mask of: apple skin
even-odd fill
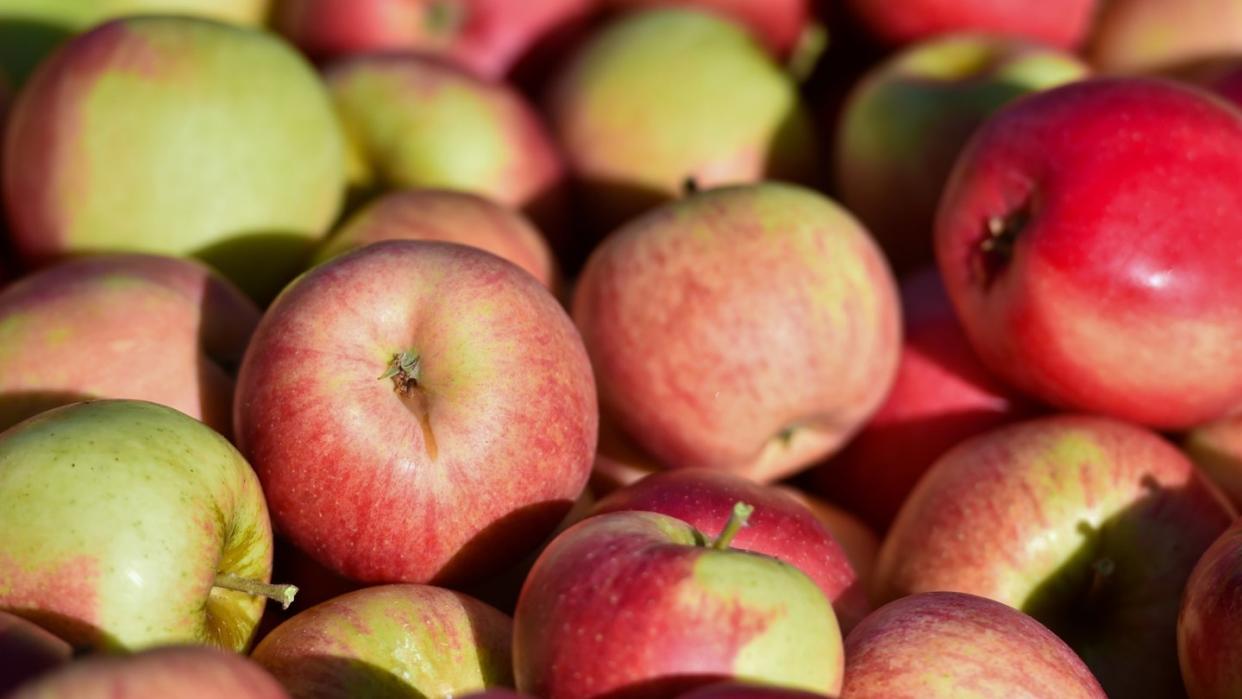
[[[964,439],[999,426],[1035,415],[1040,410],[1033,402],[1002,383],[983,366],[965,336],[934,266],[902,279],[900,289],[903,326],[903,344],[896,378],[883,404],[840,453],[810,473],[813,490],[861,516],[879,531],[886,531],[920,477],[938,457]]]
[[[270,672],[295,699],[330,699],[349,696],[404,696],[451,697],[493,686],[512,686],[511,640],[513,622],[506,615],[466,595],[439,588],[420,585],[388,585],[361,589],[332,599],[297,614],[267,635],[250,657]]]
[[[74,651],[67,642],[25,619],[6,612],[0,612],[0,696],[8,697],[16,687],[71,660]]]
[[[130,398],[162,403],[202,421],[227,436],[231,431],[234,372],[261,314],[257,307],[237,289],[199,262],[153,255],[107,254],[67,260],[26,276],[0,292],[0,430],[46,409],[86,398]]]
[[[362,582],[471,582],[501,569],[535,548],[565,515],[586,484],[597,435],[597,400],[588,357],[568,316],[548,290],[516,266],[489,253],[458,244],[422,241],[378,242],[319,265],[288,287],[263,317],[244,358],[237,385],[235,434],[262,480],[277,526],[295,545],[337,573]],[[400,391],[407,374],[378,379],[402,352],[419,352],[421,376]]]
[[[74,662],[21,688],[7,699],[221,699],[290,699],[274,679],[250,660],[237,654],[214,648],[197,646],[168,646],[120,657],[92,657]]]
[[[1035,94],[1003,109],[980,129],[958,163],[941,205],[936,232],[937,257],[946,287],[971,342],[986,366],[1013,386],[1060,408],[1108,415],[1162,429],[1188,428],[1242,409],[1242,365],[1232,360],[1242,341],[1242,319],[1233,289],[1242,275],[1242,238],[1230,232],[1242,224],[1242,198],[1235,196],[1232,183],[1242,181],[1242,117],[1223,100],[1196,89],[1155,78],[1099,78]]]
[[[847,632],[870,611],[866,592],[843,548],[809,509],[775,487],[762,485],[733,474],[703,469],[687,469],[653,474],[606,497],[595,505],[592,515],[623,511],[655,512],[676,518],[705,533],[717,534],[726,526],[733,503],[741,501],[755,508],[747,524],[732,541],[732,548],[768,555],[796,567],[811,578],[830,601],[843,632]]]
[[[775,488],[788,495],[810,510],[827,530],[843,550],[855,573],[859,585],[865,590],[870,590],[877,556],[880,545],[880,538],[868,525],[848,511],[811,495],[800,489],[776,483]]]
[[[1181,683],[1175,661],[1177,612],[1182,591],[1196,561],[1232,520],[1234,512],[1173,445],[1143,428],[1099,416],[1056,415],[1006,426],[966,440],[941,457],[923,477],[903,507],[880,551],[872,602],[879,604],[910,594],[938,590],[964,592],[988,597],[1026,612],[1057,633],[1076,650],[1113,698],[1181,696]]]
[[[780,687],[738,682],[724,682],[717,684],[711,685],[679,695],[678,699],[823,699],[824,695],[805,691]]]
[[[0,551],[0,609],[29,619],[76,646],[126,651],[173,643],[202,643],[239,651],[247,647],[266,600],[215,586],[218,572],[267,583],[271,572],[272,535],[263,493],[252,469],[232,445],[201,423],[165,406],[133,400],[99,400],[54,408],[0,433],[0,530],[6,532]]]
[[[933,261],[932,233],[937,205],[956,158],[976,128],[997,109],[1020,96],[1085,77],[1090,69],[1073,54],[1002,36],[967,34],[933,38],[913,45],[871,69],[851,91],[836,131],[835,176],[841,203],[858,216],[878,240],[899,274]],[[900,192],[901,204],[894,206],[894,192]]]
[[[868,30],[876,37],[890,44],[901,45],[940,35],[968,31],[1023,38],[1065,49],[1077,48],[1090,31],[1097,0],[1051,0],[1039,3],[1017,3],[992,0],[904,0],[898,3],[887,0],[848,0],[846,4]]]
[[[309,65],[288,45],[267,33],[189,17],[143,15],[102,24],[62,45],[39,69],[17,97],[6,135],[3,186],[14,246],[27,264],[40,265],[69,254],[122,251],[197,257],[217,268],[260,302],[268,300],[303,267],[315,241],[328,229],[342,202],[345,180],[344,146],[326,91]]]
[[[1184,436],[1181,445],[1183,450],[1201,471],[1218,487],[1236,508],[1242,510],[1242,416],[1234,416],[1196,427]]]
[[[483,249],[512,262],[528,272],[547,287],[552,288],[557,284],[558,275],[551,251],[539,231],[521,214],[481,196],[457,191],[429,189],[412,189],[389,192],[372,201],[351,216],[317,251],[315,259],[317,264],[367,244],[384,240],[434,240],[459,243]]]
[[[792,474],[838,449],[880,404],[896,373],[900,330],[896,283],[875,243],[850,214],[820,194],[791,185],[768,183],[725,187],[696,194],[657,209],[619,229],[595,249],[578,281],[572,309],[596,370],[603,413],[615,418],[619,429],[665,466],[715,468],[765,482]]]
[[[1113,73],[1142,73],[1174,68],[1199,61],[1237,54],[1242,48],[1242,7],[1231,0],[1183,0],[1172,4],[1158,0],[1110,0],[1103,3],[1087,53],[1092,63],[1102,71]]]
[[[811,183],[816,177],[817,145],[812,126],[792,78],[784,73],[741,26],[711,13],[683,8],[663,8],[636,12],[610,22],[578,49],[555,77],[547,97],[547,113],[574,178],[583,226],[600,236],[646,210],[679,196],[690,179],[702,188],[768,179]]]
[[[843,661],[840,632],[830,604],[812,580],[792,566],[769,557],[740,550],[719,550],[707,545],[705,536],[680,520],[657,513],[630,511],[598,515],[582,521],[553,540],[537,561],[521,592],[514,619],[514,663],[517,690],[548,699],[582,699],[611,696],[639,699],[674,696],[704,684],[733,679],[768,683],[832,695],[840,688]]]
[[[786,57],[793,53],[803,35],[813,20],[810,0],[601,0],[604,7],[615,12],[627,12],[658,7],[682,7],[712,11],[742,24],[777,57]]]
[[[1178,623],[1178,654],[1182,677],[1190,699],[1225,699],[1238,696],[1242,689],[1242,636],[1239,632],[1239,602],[1242,598],[1242,520],[1238,520],[1217,539],[1202,556],[1195,567],[1185,588]]]
[[[862,622],[846,639],[847,669],[841,699],[889,699],[893,697],[918,697],[928,699],[986,699],[997,697],[1032,699],[1039,697],[1106,699],[1104,691],[1080,658],[1057,636],[1034,619],[1003,604],[978,596],[953,592],[928,592],[905,597],[883,606]]]

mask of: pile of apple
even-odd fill
[[[1242,385],[1242,3],[1222,0],[0,0],[0,697],[19,699],[325,699],[365,697],[591,699],[1242,698]]]

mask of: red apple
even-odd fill
[[[982,365],[966,339],[936,270],[931,267],[901,281],[901,304],[903,319],[903,344],[896,380],[880,408],[840,454],[811,472],[815,490],[861,516],[877,530],[886,531],[913,486],[935,459],[965,438],[1035,413],[1032,403],[998,380]]]
[[[895,281],[875,243],[849,213],[817,193],[790,185],[770,183],[713,189],[661,207],[617,230],[594,251],[578,282],[572,309],[596,370],[603,410],[644,450],[669,467],[702,467],[730,471],[764,482],[796,472],[840,447],[880,405],[896,371],[900,333]]]
[[[1242,6],[1232,0],[1181,0],[1171,3],[1164,0],[1108,0],[1102,3],[1087,53],[1094,64],[1104,71],[1138,73],[1179,67],[1202,60],[1234,55],[1242,50]]]
[[[1176,661],[1176,619],[1183,588],[1197,560],[1232,520],[1233,512],[1173,445],[1146,429],[1102,417],[1059,415],[1006,426],[964,441],[940,458],[920,481],[902,509],[881,549],[873,595],[877,604],[915,593],[940,590],[979,594],[1025,611],[1058,634],[1080,655],[1112,697],[1177,697],[1182,691]]]
[[[1242,409],[1242,363],[1235,361],[1242,334],[1235,287],[1242,282],[1242,237],[1232,232],[1242,225],[1242,198],[1236,195],[1242,176],[1242,116],[1219,99],[1192,88],[1157,79],[1109,78],[1076,83],[1034,95],[1002,110],[980,130],[959,162],[942,202],[936,232],[937,255],[944,282],[973,347],[991,370],[1020,389],[1062,408],[1106,414],[1159,428],[1185,428]]]
[[[72,658],[73,649],[67,642],[24,618],[5,612],[0,612],[0,696],[6,696],[18,686],[67,662]]]
[[[602,0],[603,7],[618,11],[629,11],[659,7],[679,7],[696,8],[714,12],[744,25],[776,56],[783,57],[792,53],[813,19],[809,0]]]
[[[890,0],[848,0],[848,5],[871,33],[892,44],[903,44],[934,36],[965,31],[972,31],[1024,38],[1067,49],[1076,47],[1088,34],[1096,8],[1096,0],[1046,0],[1042,2],[1014,2],[1010,0],[903,0],[897,3]]]
[[[238,440],[263,482],[276,525],[298,547],[339,574],[363,582],[469,581],[499,570],[533,549],[562,519],[586,483],[596,440],[597,404],[589,360],[571,321],[550,292],[520,268],[484,251],[457,244],[420,241],[384,241],[321,264],[287,287],[264,316],[245,356],[238,379],[235,423]]]
[[[841,547],[854,570],[859,585],[865,590],[870,589],[881,540],[869,526],[849,512],[813,496],[797,488],[777,484],[775,487],[804,505],[815,515]]]
[[[683,521],[702,532],[717,532],[725,527],[732,504],[741,501],[755,507],[747,525],[732,541],[733,548],[764,554],[792,565],[811,577],[830,601],[843,631],[847,632],[870,611],[866,594],[843,548],[809,509],[775,487],[762,485],[736,475],[702,469],[689,469],[654,474],[614,492],[596,504],[592,514],[634,510],[660,513]]]
[[[546,699],[583,699],[621,696],[634,699],[665,698],[706,684],[733,679],[767,683],[831,695],[840,688],[843,661],[840,632],[829,602],[811,579],[794,567],[767,556],[728,548],[732,536],[744,521],[745,508],[740,503],[730,524],[714,541],[678,519],[650,512],[618,512],[590,517],[555,538],[539,558],[523,588],[514,619],[514,666],[518,690]]]
[[[1182,448],[1197,466],[1213,483],[1217,485],[1236,508],[1242,509],[1242,416],[1234,416],[1196,427],[1183,437]]]
[[[1213,543],[1196,565],[1186,586],[1178,622],[1178,651],[1182,677],[1190,699],[1228,699],[1242,695],[1242,621],[1239,614],[1242,609],[1242,520],[1239,520]]]
[[[973,595],[950,592],[926,592],[891,602],[867,617],[846,639],[847,669],[841,699],[892,699],[896,697],[917,697],[921,699],[957,699],[965,697],[1088,699],[1107,699],[1103,689],[1079,657],[1063,641],[1036,620],[1001,603]]]

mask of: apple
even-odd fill
[[[658,7],[678,7],[695,8],[715,12],[745,26],[777,57],[784,57],[792,54],[812,24],[811,0],[602,0],[603,6],[619,13]]]
[[[268,634],[253,651],[251,658],[268,671],[297,699],[330,699],[359,696],[403,696],[450,697],[494,686],[512,686],[511,642],[513,621],[502,613],[466,595],[425,585],[387,585],[362,589],[331,599],[299,613]]]
[[[669,467],[699,467],[730,471],[764,483],[792,474],[838,449],[879,406],[896,373],[900,333],[896,283],[874,241],[849,213],[822,195],[793,185],[768,183],[717,188],[665,205],[625,225],[595,249],[578,281],[572,309],[596,371],[602,409],[644,451]]]
[[[1107,699],[1103,689],[1079,657],[1063,641],[1036,620],[1001,603],[975,595],[952,592],[924,592],[893,601],[868,616],[846,639],[847,669],[841,699],[889,699],[893,697],[918,697],[928,699],[958,699],[962,697],[1041,697]]]
[[[0,531],[6,532],[0,547],[0,609],[33,621],[75,645],[119,651],[176,643],[202,643],[240,651],[246,647],[262,612],[266,595],[288,604],[296,590],[267,584],[271,569],[272,538],[267,509],[259,483],[247,462],[228,441],[201,423],[169,407],[135,400],[100,400],[59,407],[40,414],[0,434]]]
[[[903,323],[903,342],[897,376],[882,406],[837,456],[812,470],[810,481],[816,491],[858,514],[879,531],[886,531],[917,481],[939,456],[965,438],[1035,414],[1039,409],[1029,400],[994,377],[979,361],[963,332],[936,268],[927,268],[903,279],[900,288]]]
[[[595,505],[592,515],[623,511],[655,512],[676,518],[703,532],[718,532],[726,525],[731,505],[741,500],[755,508],[746,526],[732,541],[733,548],[768,555],[798,568],[814,581],[831,603],[843,631],[847,632],[870,611],[865,591],[843,548],[812,512],[792,497],[772,486],[762,485],[733,474],[703,469],[685,469],[654,474],[610,494]]]
[[[897,46],[939,35],[968,31],[1023,38],[1061,48],[1070,49],[1076,48],[1091,31],[1097,0],[1050,0],[1036,3],[1001,0],[904,0],[900,3],[889,0],[848,0],[847,5],[869,31],[884,41]]]
[[[1202,60],[1237,54],[1242,48],[1242,7],[1231,0],[1181,0],[1173,4],[1160,0],[1110,0],[1101,4],[1101,9],[1088,51],[1090,60],[1103,71],[1137,73],[1174,68]]]
[[[351,216],[317,251],[315,261],[320,262],[373,242],[397,239],[455,242],[480,248],[513,262],[551,289],[557,282],[557,273],[551,251],[540,232],[521,214],[481,196],[459,191],[428,189],[410,189],[390,192],[379,197]]]
[[[69,259],[27,276],[0,291],[0,430],[51,407],[88,398],[131,398],[169,405],[227,435],[231,430],[234,372],[261,314],[252,301],[201,263],[176,258],[135,254],[110,254]]]
[[[880,551],[872,602],[879,604],[915,593],[940,590],[982,595],[1026,612],[1058,634],[1082,657],[1111,697],[1181,697],[1181,683],[1176,662],[1176,623],[1180,597],[1196,561],[1231,521],[1234,513],[1175,447],[1150,430],[1099,416],[1056,415],[1009,425],[966,440],[941,457],[923,477],[902,508]]]
[[[1242,416],[1232,416],[1196,427],[1184,436],[1181,443],[1182,448],[1200,470],[1219,488],[1235,507],[1242,509]]]
[[[253,662],[237,654],[213,648],[197,646],[167,646],[120,657],[94,657],[77,661],[20,688],[7,699],[221,699],[289,699],[276,681]]]
[[[795,84],[743,27],[712,13],[683,8],[663,8],[630,13],[606,25],[570,58],[552,82],[547,107],[553,130],[567,158],[579,195],[581,225],[600,235],[649,208],[678,197],[689,181],[702,188],[771,179],[805,182],[814,180],[817,147],[809,117],[800,101]]]
[[[914,44],[871,69],[852,89],[836,131],[835,174],[841,203],[857,215],[877,238],[896,270],[907,271],[932,262],[932,233],[937,204],[955,160],[974,130],[1001,106],[1021,96],[1085,77],[1090,69],[1073,54],[1010,37],[982,34],[968,34],[933,38]],[[900,192],[900,205],[895,205],[894,194]]]
[[[1238,520],[1212,544],[1197,563],[1185,588],[1177,627],[1178,653],[1183,681],[1190,699],[1235,698],[1242,689],[1242,636],[1239,632],[1238,615],[1242,598],[1242,520]]]
[[[843,550],[855,573],[858,585],[864,590],[870,589],[881,540],[870,527],[851,513],[843,509],[809,494],[798,488],[777,484],[775,488],[796,500],[812,512]]]
[[[69,254],[126,251],[197,257],[216,267],[255,298],[265,302],[302,268],[314,243],[335,218],[345,189],[344,148],[327,93],[310,66],[288,45],[265,32],[182,16],[145,16],[120,19],[100,25],[62,45],[39,69],[17,97],[6,134],[3,189],[14,246],[27,263],[39,265]]]
[[[833,696],[840,687],[843,663],[840,632],[830,604],[817,585],[797,568],[769,556],[728,548],[733,536],[744,523],[749,509],[739,502],[728,524],[714,540],[679,519],[651,512],[616,512],[587,518],[555,538],[540,556],[523,587],[514,618],[514,665],[517,690],[546,699],[581,699],[616,696],[638,699],[673,696],[705,684],[731,679],[769,683]]]
[[[0,696],[8,697],[16,687],[67,662],[72,658],[73,650],[68,643],[38,626],[18,616],[0,611]]]
[[[259,474],[277,527],[298,547],[335,572],[361,582],[468,583],[499,571],[533,549],[562,519],[587,482],[597,434],[597,400],[588,357],[568,316],[548,290],[522,269],[487,252],[457,244],[425,241],[381,241],[329,261],[292,282],[266,312],[245,354],[238,379],[235,418],[237,441]]]
[[[1242,238],[1231,231],[1242,224],[1242,198],[1236,197],[1235,184],[1242,180],[1242,116],[1218,97],[1169,81],[1151,78],[1099,78],[1038,93],[1005,108],[979,130],[958,164],[941,205],[936,232],[937,256],[945,284],[968,337],[986,366],[1012,385],[1060,408],[1104,414],[1166,430],[1190,427],[1242,409],[1242,365],[1233,359],[1242,339],[1242,319],[1232,287],[1242,276]]]
[[[678,699],[823,699],[823,694],[782,687],[751,683],[735,682],[722,682],[691,691],[679,696]]]

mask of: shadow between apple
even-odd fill
[[[0,72],[6,73],[11,80],[15,89],[22,85],[43,59],[50,54],[64,41],[75,34],[70,28],[40,21],[4,15],[5,10],[0,10]]]
[[[3,610],[25,619],[33,623],[67,642],[73,649],[75,656],[79,656],[100,653],[125,653],[125,648],[118,638],[85,621],[55,612],[37,608],[26,608],[14,605],[4,606]]]
[[[15,391],[0,392],[0,430],[6,430],[29,418],[51,409],[69,404],[99,398],[88,394],[62,391],[19,390]]]
[[[376,665],[357,659],[317,654],[299,655],[294,662],[283,661],[279,673],[274,675],[290,694],[301,699],[325,699],[337,697],[366,697],[370,699],[436,699],[418,691],[396,675]]]
[[[212,267],[234,283],[263,309],[267,308],[278,293],[309,266],[312,253],[320,238],[281,231],[237,232],[220,241],[195,250],[188,255]]]

